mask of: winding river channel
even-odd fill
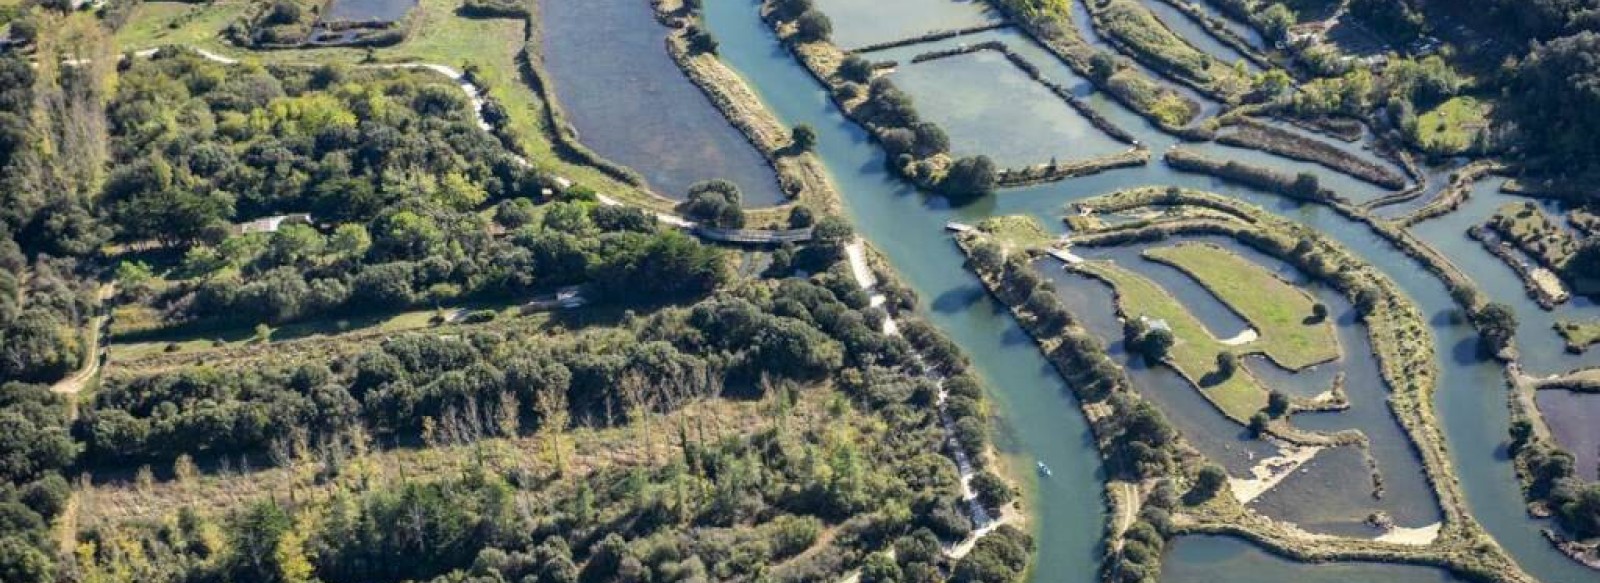
[[[1236,197],[1325,232],[1389,275],[1429,315],[1442,371],[1435,405],[1472,514],[1525,569],[1545,583],[1580,583],[1597,577],[1558,553],[1538,533],[1544,523],[1526,517],[1520,490],[1504,448],[1509,423],[1501,368],[1478,355],[1476,334],[1461,318],[1442,282],[1367,228],[1320,206],[1304,205],[1202,176],[1176,172],[1160,163],[1056,183],[1005,191],[962,208],[950,208],[942,199],[919,194],[886,172],[882,153],[860,128],[842,116],[815,80],[783,49],[759,17],[754,0],[707,0],[704,9],[707,26],[719,40],[721,58],[741,74],[779,119],[788,125],[809,124],[818,131],[817,149],[860,232],[889,257],[897,271],[915,288],[927,313],[967,354],[992,391],[1002,419],[997,442],[1020,475],[1029,475],[1035,459],[1051,465],[1055,476],[1026,484],[1031,524],[1039,544],[1033,582],[1095,582],[1105,510],[1101,501],[1103,471],[1086,423],[1066,387],[1029,338],[963,266],[963,258],[942,228],[949,220],[973,223],[993,215],[1028,214],[1058,230],[1067,203],[1123,188],[1154,184],[1193,187]],[[1172,543],[1164,568],[1163,581],[1330,581],[1432,582],[1453,580],[1439,570],[1392,565],[1356,564],[1311,567],[1279,559],[1234,538],[1186,537]],[[1352,201],[1372,200],[1387,192],[1319,167],[1215,143],[1184,147],[1212,156],[1274,167],[1286,172],[1310,171]],[[1085,101],[1159,154],[1177,143],[1131,112],[1096,93]],[[1035,60],[1047,76],[1076,88],[1075,78],[1058,62],[1040,54]],[[977,143],[1009,135],[1010,127],[975,128],[993,135],[965,137]],[[894,35],[872,35],[854,21],[858,43]],[[545,28],[560,29],[560,11],[547,13]],[[991,85],[951,88],[961,92],[999,91]],[[595,49],[607,39],[572,39]],[[1186,431],[1206,431],[1202,421],[1180,427]],[[1013,47],[1035,58],[1037,46]],[[952,143],[961,143],[964,136],[951,133]]]

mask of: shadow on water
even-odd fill
[[[544,56],[559,101],[584,144],[603,156],[640,172],[652,188],[669,198],[682,199],[693,182],[725,178],[740,186],[746,207],[767,207],[786,200],[767,161],[676,66],[663,45],[668,30],[657,22],[650,3],[634,0],[540,0]]]

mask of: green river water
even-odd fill
[[[903,278],[918,291],[926,314],[964,350],[990,388],[1001,417],[996,441],[1024,476],[1036,459],[1055,469],[1053,478],[1028,481],[1026,501],[1039,547],[1032,578],[1036,582],[1094,582],[1106,512],[1102,500],[1102,469],[1086,423],[1063,382],[1002,307],[991,300],[963,265],[963,259],[942,228],[947,221],[975,222],[997,214],[1030,214],[1059,230],[1063,206],[1075,200],[1127,187],[1155,184],[1194,187],[1235,196],[1326,232],[1393,277],[1429,316],[1443,373],[1435,405],[1473,514],[1528,572],[1549,583],[1576,583],[1600,579],[1555,551],[1538,534],[1543,523],[1527,518],[1504,447],[1508,421],[1499,367],[1477,356],[1475,334],[1462,321],[1443,285],[1413,261],[1362,226],[1321,207],[1299,204],[1204,177],[1173,172],[1160,163],[1052,184],[1006,191],[962,208],[949,208],[942,199],[921,195],[885,172],[883,156],[864,132],[841,115],[814,80],[779,44],[759,18],[754,0],[709,0],[705,2],[706,24],[719,40],[721,57],[744,77],[781,121],[791,125],[811,124],[820,134],[817,148],[859,232],[885,253]],[[1188,537],[1172,542],[1163,575],[1164,581],[1350,581],[1427,582],[1451,580],[1438,570],[1388,565],[1308,566],[1281,560],[1234,538]],[[1295,172],[1309,169],[1353,201],[1375,198],[1384,192],[1323,169],[1251,151],[1207,143],[1194,150]],[[1175,141],[1103,96],[1090,95],[1091,106],[1135,134],[1159,154]],[[1034,60],[1050,77],[1069,83],[1075,79],[1058,61]],[[858,41],[896,35],[876,35],[860,21],[850,23]],[[956,92],[983,92],[994,88],[980,85],[944,88]],[[993,140],[1011,130],[993,126],[983,138]],[[961,8],[949,12],[969,20],[973,12]],[[1039,56],[1038,46],[1012,47]]]

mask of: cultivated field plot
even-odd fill
[[[960,156],[984,154],[991,157],[998,166],[1012,168],[1048,163],[1054,158],[1061,161],[1093,158],[1127,149],[1089,123],[1083,116],[1042,85],[1030,78],[997,51],[984,50],[967,54],[900,66],[890,78],[911,96],[926,119],[942,127],[950,136],[953,154]]]
[[[961,29],[999,23],[1004,19],[988,7],[987,3],[977,0],[817,0],[814,5],[831,19],[833,26],[832,42],[847,50],[913,37],[936,31]]]

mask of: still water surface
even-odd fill
[[[1499,367],[1476,354],[1476,334],[1462,321],[1444,286],[1413,261],[1364,227],[1319,206],[1302,204],[1203,177],[1176,173],[1159,164],[1002,193],[958,209],[916,193],[884,172],[883,155],[859,128],[838,113],[815,80],[794,61],[760,20],[755,2],[746,0],[707,0],[707,24],[722,42],[722,58],[743,75],[779,118],[790,124],[809,123],[819,131],[819,151],[859,231],[883,251],[906,281],[917,290],[932,320],[967,353],[992,392],[1005,423],[1000,442],[1019,465],[1041,459],[1056,470],[1053,478],[1028,484],[1027,497],[1039,546],[1034,582],[1094,582],[1104,517],[1100,464],[1086,425],[1060,380],[1032,343],[962,266],[963,259],[941,228],[947,220],[976,222],[986,216],[1025,213],[1058,227],[1063,204],[1121,188],[1151,184],[1171,184],[1225,193],[1322,230],[1389,275],[1417,302],[1432,325],[1442,373],[1435,403],[1457,472],[1474,515],[1526,570],[1548,583],[1591,582],[1595,576],[1558,553],[1538,534],[1544,523],[1526,518],[1518,485],[1503,449],[1509,422]],[[1272,581],[1308,579],[1329,565],[1277,572],[1270,562],[1249,561],[1223,575],[1199,580]],[[1213,546],[1187,552],[1187,538],[1167,557],[1167,576],[1178,582],[1185,573],[1231,555]],[[1090,103],[1137,134],[1158,152],[1175,142],[1127,111],[1097,96]],[[1373,573],[1339,581],[1419,581],[1407,567],[1384,567]],[[1253,547],[1224,539],[1223,544],[1262,557]],[[1437,571],[1423,570],[1441,582]]]

